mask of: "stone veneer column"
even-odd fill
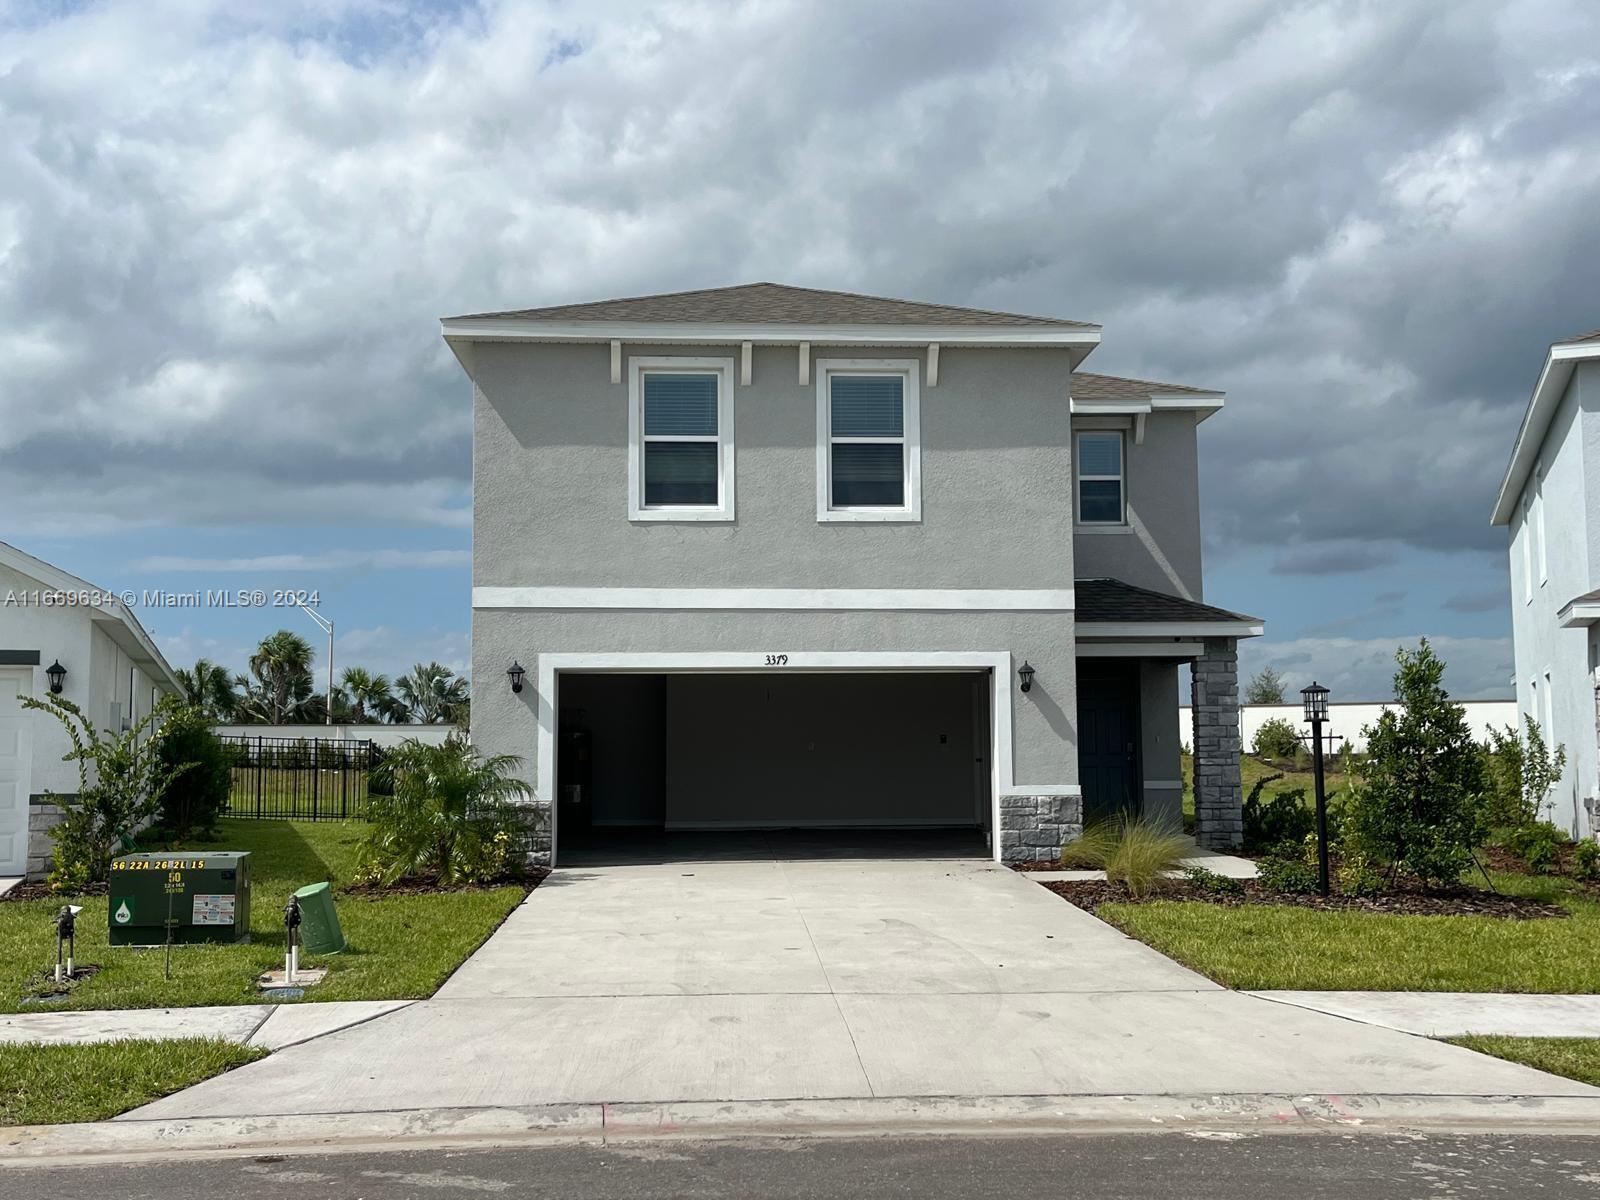
[[[1030,795],[1002,795],[1000,802],[1000,845],[1002,862],[1056,861],[1063,843],[1082,835],[1082,796]]]
[[[1235,639],[1205,639],[1203,654],[1193,662],[1191,672],[1191,709],[1193,724],[1193,756],[1196,841],[1202,846],[1217,849],[1236,849],[1242,841],[1242,793],[1240,773],[1241,735],[1236,646]]]

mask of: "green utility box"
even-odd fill
[[[167,943],[169,921],[173,944],[248,941],[250,900],[250,852],[191,853],[163,852],[126,855],[113,860],[109,877],[109,941],[112,946],[158,946]]]
[[[301,888],[293,894],[301,909],[300,943],[304,953],[311,955],[342,953],[346,945],[337,916],[329,883],[323,882]]]

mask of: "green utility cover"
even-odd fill
[[[113,860],[109,877],[109,943],[114,946],[158,946],[167,943],[169,920],[173,944],[248,941],[250,906],[250,852],[167,852],[127,854]]]
[[[329,883],[322,882],[301,888],[294,893],[301,909],[300,942],[304,952],[311,955],[335,954],[347,948],[337,916]]]

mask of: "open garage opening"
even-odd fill
[[[985,857],[991,853],[993,769],[989,671],[747,672],[618,673],[562,670],[557,676],[555,860],[560,864],[707,858],[871,856]]]

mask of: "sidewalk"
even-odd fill
[[[1247,993],[1267,1000],[1431,1038],[1457,1037],[1471,1034],[1528,1037],[1600,1038],[1600,995],[1342,991],[1257,991]]]
[[[88,1043],[140,1038],[217,1038],[272,1050],[279,1050],[330,1033],[349,1028],[406,1007],[415,1001],[399,1000],[220,1006],[181,1008],[43,1012],[0,1015],[0,1044],[35,1043]]]

